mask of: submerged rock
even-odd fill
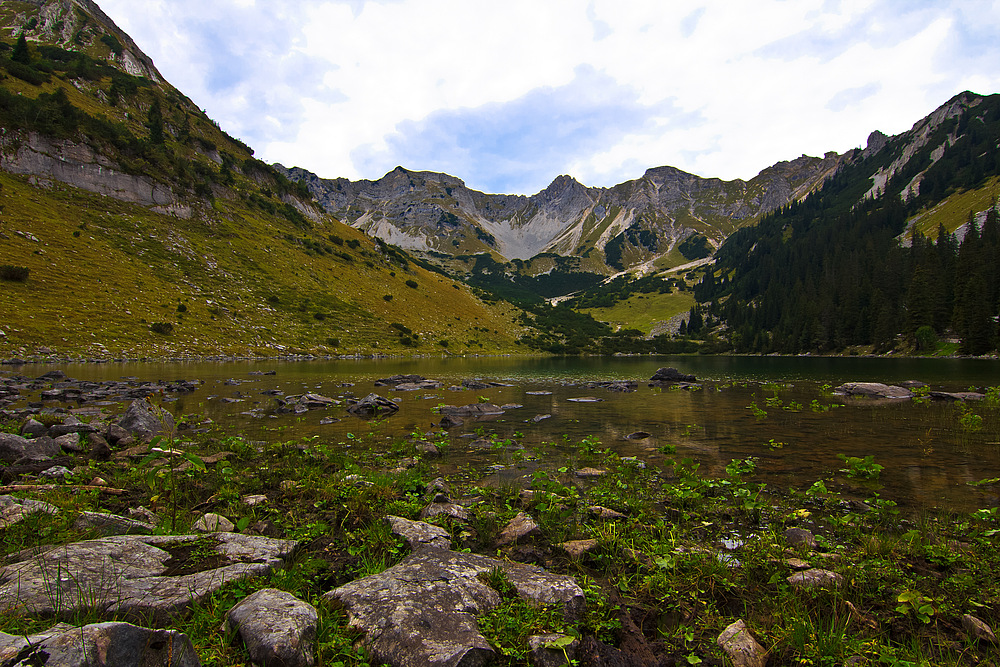
[[[913,392],[903,387],[870,382],[849,382],[836,387],[833,391],[849,396],[858,396],[874,398],[891,399],[909,399],[914,396]]]

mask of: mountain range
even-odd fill
[[[398,167],[378,180],[325,179],[300,168],[264,164],[161,76],[152,60],[90,0],[33,0],[0,4],[0,208],[0,280],[0,358],[51,352],[89,356],[163,356],[212,353],[277,354],[467,353],[543,349],[566,351],[652,350],[636,342],[699,315],[693,289],[714,274],[713,257],[732,258],[733,238],[745,243],[761,223],[805,202],[826,201],[849,209],[891,195],[907,204],[906,229],[959,231],[995,204],[996,171],[992,163],[959,177],[938,167],[991,127],[995,98],[962,92],[896,137],[873,131],[865,148],[779,162],[748,181],[705,178],[667,166],[650,168],[639,178],[607,188],[587,186],[564,174],[535,196],[488,194],[469,189],[458,177]],[[541,299],[573,296],[574,310],[540,308]],[[716,302],[714,325],[726,330]]]

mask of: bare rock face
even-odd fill
[[[268,667],[312,667],[315,663],[314,647],[317,631],[318,616],[316,608],[286,592],[275,589],[263,589],[247,597],[232,608],[227,614],[226,623],[229,628],[237,630],[246,647],[253,664]]]
[[[0,660],[5,667],[26,667],[43,664],[49,667],[103,667],[115,665],[140,665],[144,667],[200,667],[200,662],[189,638],[182,633],[172,630],[150,629],[121,622],[109,622],[89,625],[77,628],[66,624],[59,624],[47,631],[26,637],[0,633]]]
[[[536,604],[562,603],[567,617],[576,619],[586,606],[583,592],[572,577],[551,574],[540,568],[502,561],[478,555],[425,548],[384,572],[347,584],[328,593],[325,598],[339,601],[347,610],[351,625],[366,633],[365,642],[377,660],[401,667],[440,665],[471,667],[486,664],[495,653],[478,629],[475,617],[496,607],[501,603],[500,595],[478,577],[499,568],[521,597]]]
[[[5,150],[0,151],[0,168],[13,173],[57,181],[123,201],[139,204],[160,212],[187,218],[191,217],[191,208],[180,201],[169,188],[148,178],[124,173],[116,163],[84,144],[79,144],[66,140],[54,140],[34,132],[10,136],[0,143]]]
[[[155,525],[127,517],[120,516],[108,513],[103,513],[83,511],[74,523],[74,528],[81,531],[92,530],[104,536],[113,535],[143,534],[148,535],[154,531]]]
[[[294,553],[297,542],[231,533],[216,533],[203,536],[114,536],[48,548],[40,552],[34,550],[15,555],[8,564],[0,568],[0,611],[17,609],[18,613],[57,616],[69,616],[84,610],[93,610],[103,615],[121,617],[151,616],[160,624],[165,624],[171,617],[219,589],[224,583],[245,577],[264,574],[284,564]]]

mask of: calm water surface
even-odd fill
[[[949,403],[886,403],[845,399],[823,393],[823,386],[850,381],[898,382],[915,378],[945,391],[1000,385],[1000,362],[978,360],[749,357],[629,357],[625,358],[452,358],[340,361],[32,365],[0,372],[36,377],[57,367],[75,379],[203,380],[200,390],[164,403],[178,418],[196,422],[207,416],[229,433],[239,433],[254,441],[297,440],[314,437],[338,447],[387,447],[387,441],[408,433],[430,430],[440,419],[433,408],[442,404],[461,405],[483,401],[520,405],[496,419],[449,429],[452,443],[441,460],[444,473],[527,484],[534,469],[571,465],[580,458],[576,442],[595,435],[605,447],[660,468],[671,459],[690,457],[716,475],[734,458],[758,457],[759,480],[770,485],[807,487],[817,480],[852,497],[865,498],[876,492],[909,508],[942,507],[963,511],[998,505],[997,485],[968,486],[972,482],[1000,476],[1000,409],[972,405],[983,418],[983,430],[968,432],[959,426],[960,407]],[[398,414],[373,424],[347,415],[343,406],[298,415],[276,414],[277,401],[263,392],[276,389],[288,396],[312,392],[345,401],[375,392],[399,401]],[[645,382],[660,366],[673,366],[704,381],[702,390],[651,389]],[[877,483],[859,482],[842,475],[838,455],[874,457],[885,468]],[[444,382],[443,389],[402,393],[373,385],[378,378],[413,373]],[[624,394],[586,385],[601,380],[639,380],[638,391]],[[481,390],[448,390],[466,379],[481,379],[511,385]],[[484,447],[475,440],[492,434],[499,440],[512,439],[525,449]],[[748,407],[753,402],[768,414],[758,419]],[[809,406],[815,400],[832,409],[815,413]],[[626,436],[641,430],[650,437],[631,441]],[[675,445],[677,454],[660,453],[664,445]],[[580,398],[597,398],[599,402],[575,402]],[[104,406],[105,411],[118,412],[119,406]],[[323,418],[340,420],[321,425]]]

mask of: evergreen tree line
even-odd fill
[[[717,251],[715,271],[709,271],[694,292],[706,317],[720,319],[726,323],[726,335],[735,352],[762,353],[836,352],[850,346],[874,346],[876,351],[887,351],[902,342],[918,348],[932,346],[939,336],[952,335],[961,340],[960,353],[979,355],[997,348],[997,315],[1000,310],[1000,232],[995,205],[979,228],[971,211],[963,240],[939,227],[935,241],[913,232],[907,248],[898,241],[910,217],[960,190],[979,186],[989,177],[1000,174],[997,145],[1000,138],[1000,96],[992,96],[938,128],[933,138],[887,185],[879,198],[863,199],[875,170],[897,158],[902,147],[890,144],[878,154],[843,169],[818,192],[763,219],[756,227],[739,230]],[[905,201],[900,195],[919,173],[923,173],[918,193]],[[946,142],[950,145],[939,160],[931,160],[932,149]]]

